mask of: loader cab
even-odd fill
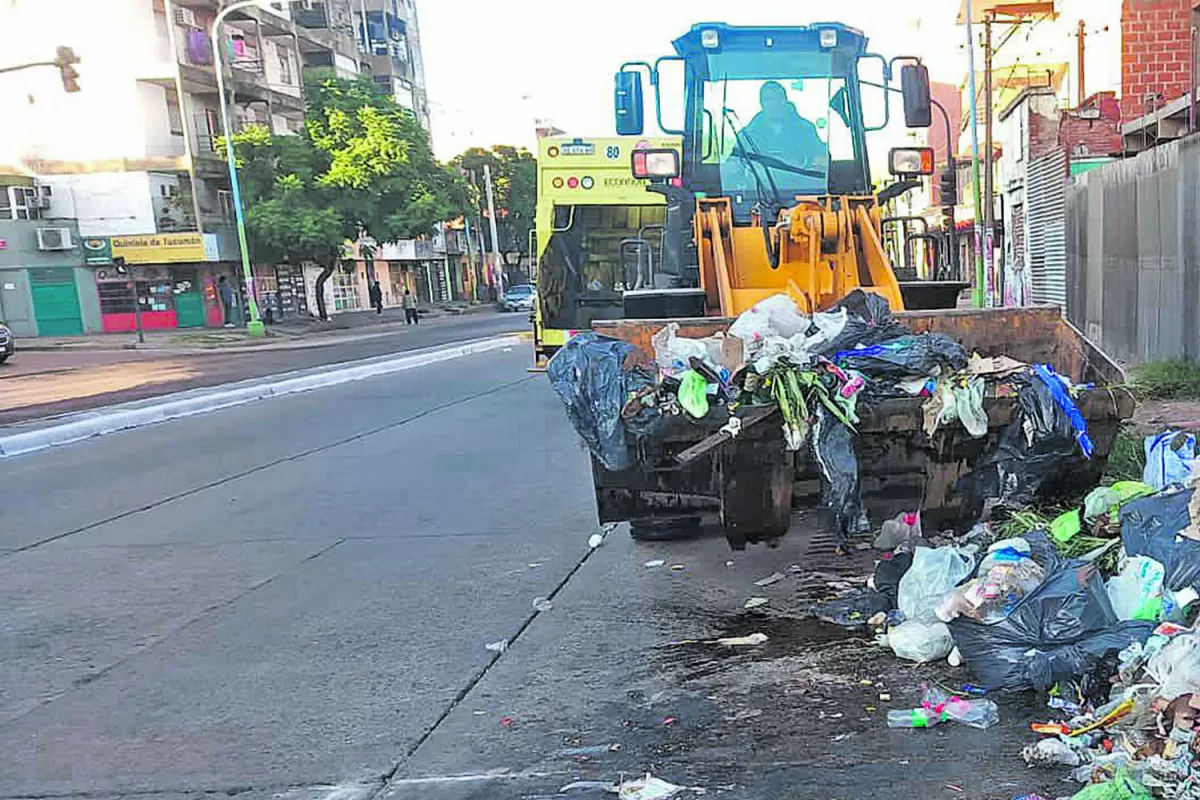
[[[735,27],[720,23],[699,24],[674,42],[675,55],[659,59],[655,64],[633,63],[624,65],[616,80],[616,121],[620,133],[640,133],[644,124],[642,72],[649,73],[658,127],[683,138],[682,187],[699,196],[729,197],[737,223],[748,224],[755,210],[771,212],[793,205],[797,198],[870,195],[873,190],[866,143],[866,133],[886,127],[890,119],[889,84],[891,65],[884,57],[867,53],[867,38],[857,30],[835,23],[798,27]],[[673,95],[682,89],[682,104]]]

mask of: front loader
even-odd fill
[[[705,22],[674,41],[674,56],[623,65],[615,80],[616,127],[621,136],[642,135],[646,101],[643,75],[648,74],[658,128],[682,139],[682,150],[643,147],[631,153],[631,172],[667,201],[659,270],[652,284],[624,293],[624,318],[595,323],[596,331],[631,343],[653,360],[652,336],[674,320],[681,336],[705,337],[727,329],[734,318],[768,297],[785,293],[806,313],[825,311],[856,289],[882,296],[894,312],[906,312],[906,297],[930,295],[898,281],[883,242],[883,206],[934,172],[933,151],[927,148],[897,148],[888,154],[895,183],[876,193],[868,157],[867,134],[889,127],[897,95],[908,127],[929,127],[932,114],[928,74],[917,58],[888,59],[869,52],[864,34],[841,24],[748,28]],[[673,426],[659,446],[634,469],[613,473],[594,461],[594,481],[601,522],[632,521],[634,534],[660,531],[662,521],[689,519],[694,509],[717,509],[732,546],[776,539],[788,530],[794,499],[806,503],[817,496],[816,470],[786,450],[777,425],[758,425],[716,448],[706,445],[729,418],[724,412]],[[953,484],[993,447],[1013,412],[1013,400],[988,399],[989,436],[981,440],[943,433],[935,444],[923,435],[920,398],[892,400],[868,410],[856,434],[867,508],[887,512],[871,495],[884,495],[886,506],[955,514]],[[897,314],[913,330],[946,333],[970,350],[1051,364],[1075,381],[1105,385],[1123,382],[1119,367],[1083,338],[1055,309],[929,310],[927,303],[913,303],[924,310]],[[1084,394],[1079,404],[1092,426],[1098,469],[1122,419],[1132,414],[1132,401],[1100,391]],[[899,63],[900,89],[891,86]]]

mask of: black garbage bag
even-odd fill
[[[1163,587],[1174,592],[1189,587],[1200,591],[1200,541],[1176,536],[1191,523],[1189,508],[1194,489],[1188,489],[1149,497],[1128,503],[1121,510],[1121,537],[1127,554],[1131,556],[1147,556],[1162,563],[1165,571]]]
[[[926,333],[914,335],[908,335],[885,341],[841,351],[835,354],[839,365],[861,372],[874,382],[891,384],[916,376],[933,376],[944,375],[966,368],[968,357],[962,345],[944,334]]]
[[[842,332],[825,346],[820,354],[829,357],[839,352],[853,349],[861,345],[868,345],[890,340],[906,335],[911,332],[896,320],[885,298],[857,288],[836,304],[832,310],[836,311],[843,309],[847,312],[847,323]]]
[[[1049,389],[1040,381],[1018,376],[1012,380],[1018,387],[1018,406],[996,449],[956,485],[964,500],[964,516],[978,518],[989,500],[1005,508],[1021,508],[1032,504],[1041,497],[1062,491],[1087,471],[1079,469],[1087,462],[1080,449],[1069,417],[1057,403]]]
[[[976,682],[992,691],[1011,692],[1030,690],[1047,690],[1059,681],[1078,680],[1091,671],[1100,660],[1136,641],[1144,644],[1156,625],[1151,622],[1120,622],[1110,604],[1101,574],[1095,565],[1073,560],[1065,564],[1039,587],[1016,604],[1006,619],[988,625],[962,616],[949,624],[955,643]]]
[[[880,594],[887,598],[889,604],[886,610],[897,608],[899,583],[901,579],[911,566],[913,561],[913,554],[909,552],[898,552],[892,554],[890,558],[884,558],[878,562],[875,569],[873,582],[875,590]]]
[[[636,349],[627,343],[592,333],[584,333],[574,337],[548,362],[547,373],[554,389],[564,403],[569,420],[595,457],[610,471],[623,471],[634,466],[634,456],[628,440],[626,423],[622,418],[623,407],[632,394],[653,385],[654,377],[642,369],[625,369],[626,358]],[[646,435],[659,415],[656,409],[642,408],[630,422],[638,434]]]
[[[813,455],[822,476],[822,504],[833,512],[836,533],[844,542],[851,535],[865,532],[869,527],[862,501],[859,471],[854,445],[853,434],[849,428],[830,414],[824,407],[818,407],[811,437]]]

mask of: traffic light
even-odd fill
[[[80,87],[78,83],[79,73],[74,69],[74,65],[81,62],[72,47],[58,46],[55,65],[60,69],[64,88],[67,93],[80,92]]]
[[[957,205],[958,201],[958,195],[957,176],[956,171],[948,170],[943,172],[940,178],[940,196],[942,205],[949,206]]]

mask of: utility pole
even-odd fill
[[[475,257],[471,231],[470,214],[464,214],[466,244],[468,259],[468,270],[471,276],[472,293],[475,301],[480,300]]]
[[[1085,78],[1086,72],[1085,64],[1086,46],[1086,21],[1080,20],[1078,24],[1078,68],[1077,72],[1078,92],[1078,98],[1077,105],[1082,106],[1087,97],[1086,92],[1086,82]]]
[[[993,47],[993,12],[987,11],[985,18],[985,85],[984,94],[985,132],[984,225],[984,256],[987,294],[984,305],[991,306],[997,294],[994,239],[995,215],[994,160]]]
[[[983,252],[983,215],[981,191],[981,176],[978,125],[978,100],[975,67],[975,46],[972,21],[972,0],[965,0],[966,24],[968,47],[968,59],[970,95],[970,121],[972,144],[973,170],[973,188],[975,211],[975,241],[976,282],[973,294],[973,305],[977,308],[985,308],[985,272]]]
[[[494,268],[494,278],[497,291],[497,299],[503,296],[504,290],[503,262],[500,254],[493,189],[490,165],[484,164],[484,170],[485,184],[489,215],[490,231],[492,239],[492,250],[495,261]]]

